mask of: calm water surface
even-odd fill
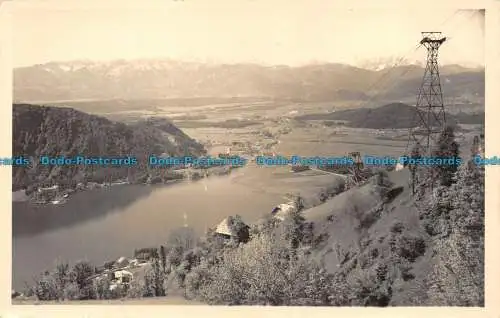
[[[248,222],[255,221],[277,204],[283,201],[282,195],[276,192],[267,192],[234,182],[236,177],[241,177],[243,172],[237,172],[229,176],[212,177],[198,182],[156,186],[126,185],[77,193],[65,205],[49,205],[36,208],[25,203],[13,203],[13,288],[22,288],[25,281],[32,282],[32,277],[45,269],[52,268],[57,258],[72,262],[85,258],[96,264],[122,256],[132,256],[134,248],[156,246],[166,241],[170,230],[183,226],[186,218],[189,226],[201,234],[209,227],[213,227],[226,216],[239,214]]]

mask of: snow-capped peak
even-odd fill
[[[409,65],[422,66],[422,61],[412,60],[402,57],[382,57],[380,58],[371,59],[367,60],[363,60],[357,63],[358,67],[366,69],[375,71],[379,71],[390,68],[400,66],[405,66]]]

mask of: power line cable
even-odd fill
[[[410,135],[407,141],[407,144],[405,148],[405,155],[408,155],[409,153],[409,149],[411,142],[411,140]],[[470,14],[466,16],[466,20],[472,19],[475,16],[476,12],[477,11],[472,10],[468,13]],[[460,13],[464,10],[456,10],[453,15],[448,18],[447,21],[450,21],[452,17],[453,17],[459,13]],[[458,27],[453,28],[453,31],[455,31],[465,24],[462,23],[457,26]],[[417,115],[417,111],[416,110],[413,116],[412,123],[414,122]],[[452,38],[449,37],[446,37],[447,42],[448,41]],[[442,23],[441,26],[442,26],[446,23]],[[444,102],[444,97],[443,100]],[[411,127],[414,128],[416,127]]]
[[[398,62],[394,64],[389,68],[394,68],[400,66],[406,59],[410,54],[412,54],[418,50],[421,46],[421,44],[417,44],[417,46],[409,50],[409,52],[399,57],[399,62]],[[377,78],[374,82],[368,89],[368,91],[370,91],[376,86],[382,84],[384,79],[390,74],[392,75],[391,71],[387,71],[381,78]],[[452,20],[458,13],[462,11],[463,10],[456,10],[449,16],[440,24],[438,28],[440,28]],[[375,95],[371,97],[373,98],[368,99],[368,101],[362,104],[366,104],[369,102],[373,101],[379,94],[380,96],[380,91]],[[411,69],[408,69],[400,75],[398,76],[402,77],[408,73]]]
[[[384,80],[389,78],[395,74],[394,72],[391,72],[391,70],[399,66],[404,62],[409,55],[414,53],[423,45],[419,43],[405,54],[401,56],[397,59],[397,62],[393,64],[387,72],[382,75],[382,77],[378,78],[371,84],[367,90],[367,92],[371,92],[376,87],[380,88],[383,84],[387,84],[387,82],[384,83]],[[372,102],[382,94],[387,92],[394,87],[398,83],[395,80],[390,87],[384,91],[379,89],[376,94],[372,95],[369,99],[361,103],[360,107],[365,107],[371,102]],[[441,28],[445,25],[452,21],[454,17],[464,10],[455,10],[452,14],[445,19],[437,28]],[[397,77],[402,78],[409,72],[413,69],[409,68]],[[408,149],[408,143],[405,150],[406,153]],[[319,137],[321,136],[317,136],[318,140],[320,140]],[[317,145],[318,148],[322,145]],[[471,13],[475,13],[474,11]]]

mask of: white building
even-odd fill
[[[49,191],[54,191],[58,189],[60,187],[57,185],[53,185],[55,186],[47,187],[43,188],[43,187],[38,188],[38,191],[39,193]]]
[[[114,274],[114,278],[113,282],[108,289],[112,290],[116,289],[119,286],[126,285],[130,283],[133,279],[133,275],[131,272],[124,270],[119,270],[112,273]]]

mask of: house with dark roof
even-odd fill
[[[243,222],[240,217],[233,217],[229,216],[220,222],[217,226],[215,230],[215,235],[223,239],[228,240],[235,240],[238,242],[247,242],[249,239],[249,231],[250,227]]]

